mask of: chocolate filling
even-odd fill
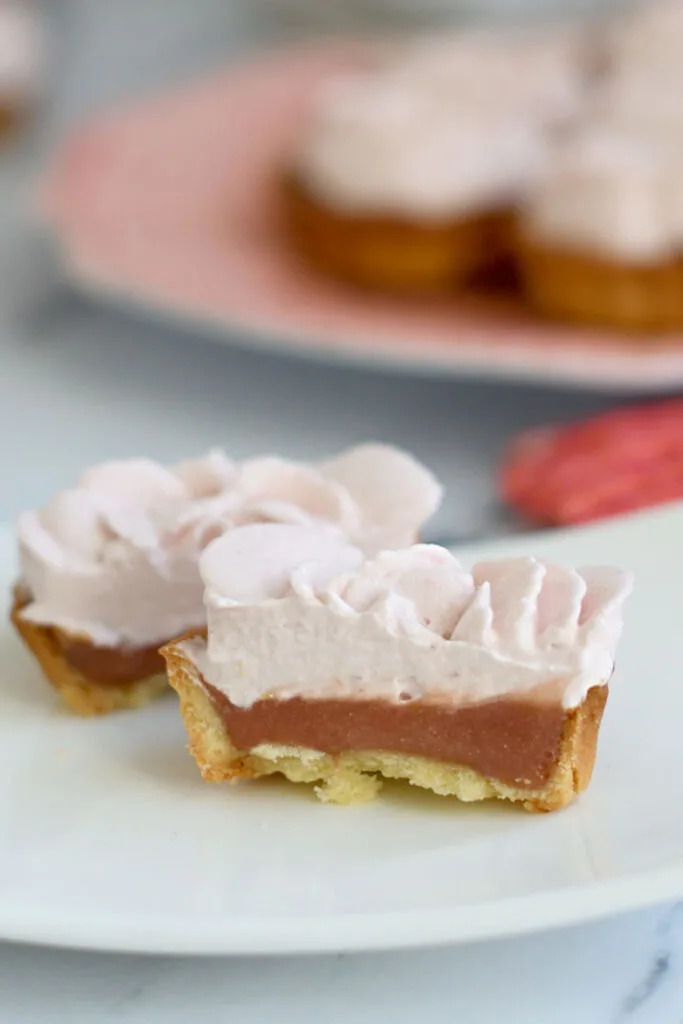
[[[117,686],[131,684],[145,678],[165,672],[165,662],[159,652],[159,644],[142,647],[103,648],[94,646],[87,641],[71,640],[60,637],[60,644],[64,657],[69,664],[89,680],[97,684]]]
[[[100,685],[122,686],[131,685],[150,676],[165,673],[166,669],[165,662],[159,651],[161,644],[157,643],[141,647],[124,646],[117,648],[96,647],[91,641],[73,639],[59,629],[49,628],[50,641],[61,653],[66,662],[89,681]],[[15,589],[15,610],[19,611],[31,602],[31,594],[21,583]]]
[[[247,752],[264,743],[310,748],[333,756],[352,751],[381,751],[424,757],[471,768],[483,775],[520,788],[541,789],[547,782],[559,757],[563,735],[576,711],[566,711],[559,703],[515,696],[453,708],[439,702],[418,700],[396,704],[378,700],[306,699],[299,697],[284,700],[264,699],[247,708],[237,707],[222,693],[205,682],[206,689],[222,719],[234,745]],[[601,715],[607,695],[607,686],[592,688],[586,699],[591,714]]]

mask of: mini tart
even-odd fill
[[[89,638],[72,635],[58,627],[40,625],[27,620],[20,613],[31,599],[29,594],[19,583],[14,589],[10,618],[27,648],[36,659],[45,676],[72,712],[84,717],[90,717],[124,709],[139,708],[149,703],[168,688],[163,659],[156,645],[144,648],[112,649],[95,646]]]
[[[628,332],[664,332],[681,328],[683,324],[683,257],[652,264],[630,264],[587,252],[560,248],[521,231],[518,238],[518,256],[520,276],[529,302],[540,313],[550,318],[579,324],[614,328]]]
[[[328,753],[295,743],[263,742],[250,750],[238,749],[225,723],[220,694],[210,695],[210,689],[180,641],[166,645],[160,652],[166,660],[170,685],[177,691],[189,739],[189,749],[206,781],[215,782],[253,779],[278,773],[293,782],[315,784],[315,792],[321,801],[348,805],[373,799],[381,788],[383,778],[404,780],[442,796],[453,796],[466,803],[491,799],[512,801],[530,812],[548,812],[564,807],[589,786],[594,764],[599,730],[608,694],[607,684],[593,686],[579,706],[565,711],[554,749],[549,754],[543,784],[524,785],[483,773],[470,766],[403,752],[367,749]],[[488,738],[483,730],[479,742],[484,746]],[[280,702],[284,711],[290,700]],[[188,634],[187,639],[206,634]]]
[[[77,713],[94,714],[141,705],[165,689],[165,665],[158,646],[205,622],[204,585],[197,565],[212,539],[238,529],[239,522],[298,519],[314,524],[321,535],[323,555],[330,538],[343,539],[355,562],[362,558],[361,544],[371,549],[403,547],[439,505],[442,488],[430,472],[407,453],[385,445],[365,444],[311,466],[265,455],[235,463],[219,451],[167,467],[143,458],[106,462],[85,472],[74,487],[55,494],[43,508],[21,512],[17,524],[21,588],[15,592],[12,620],[52,683]]]
[[[414,221],[397,217],[357,215],[339,211],[325,205],[297,178],[290,175],[284,180],[282,191],[286,228],[294,246],[309,264],[321,272],[360,287],[402,295],[443,294],[458,290],[483,273],[497,271],[510,252],[511,215],[503,210],[440,222]]]

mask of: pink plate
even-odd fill
[[[273,54],[102,119],[78,131],[57,157],[44,184],[43,209],[56,235],[71,279],[91,292],[167,315],[230,342],[301,355],[411,372],[524,380],[627,391],[661,391],[683,383],[683,338],[629,339],[546,324],[535,318],[514,298],[462,297],[439,301],[402,301],[356,293],[306,269],[288,247],[278,220],[278,181],[307,110],[314,83],[330,71],[358,59],[358,46],[335,44]]]

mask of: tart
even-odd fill
[[[610,568],[572,570],[526,558],[479,564],[469,574],[445,548],[420,544],[369,559],[345,539],[321,529],[284,524],[251,524],[213,541],[202,555],[200,570],[206,586],[208,630],[189,635],[162,649],[188,732],[190,749],[206,781],[249,779],[279,773],[294,782],[313,783],[321,800],[347,804],[375,797],[384,778],[402,779],[438,794],[470,802],[492,798],[511,801],[530,811],[551,811],[570,803],[590,782],[621,622],[621,607],[632,586],[630,575]]]
[[[85,473],[74,489],[57,494],[42,510],[23,513],[18,522],[21,574],[15,589],[11,619],[46,677],[73,711],[83,716],[143,705],[166,689],[164,665],[158,647],[188,630],[204,626],[206,619],[198,561],[204,547],[214,538],[250,522],[282,522],[324,526],[369,552],[410,543],[440,502],[441,488],[433,476],[409,455],[387,446],[366,444],[325,462],[307,466],[269,456],[235,463],[219,452],[167,468],[144,458],[107,463]]]
[[[521,216],[518,240],[521,275],[530,304],[545,316],[582,324],[612,327],[632,332],[661,332],[683,327],[683,219],[680,214],[680,158],[666,133],[607,121],[589,126],[557,150],[542,183],[528,201]]]
[[[476,31],[437,38],[420,38],[409,44],[379,51],[374,65],[325,80],[315,96],[311,118],[283,178],[283,204],[288,233],[297,251],[321,271],[366,288],[403,294],[450,292],[502,267],[512,255],[511,213],[541,172],[552,133],[574,119],[585,103],[589,63],[581,34],[559,31],[538,33]]]

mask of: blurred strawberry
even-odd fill
[[[683,498],[683,398],[613,411],[580,423],[562,427],[528,431],[512,442],[505,455],[500,469],[499,486],[503,499],[525,518],[537,523],[561,525],[586,522]]]

